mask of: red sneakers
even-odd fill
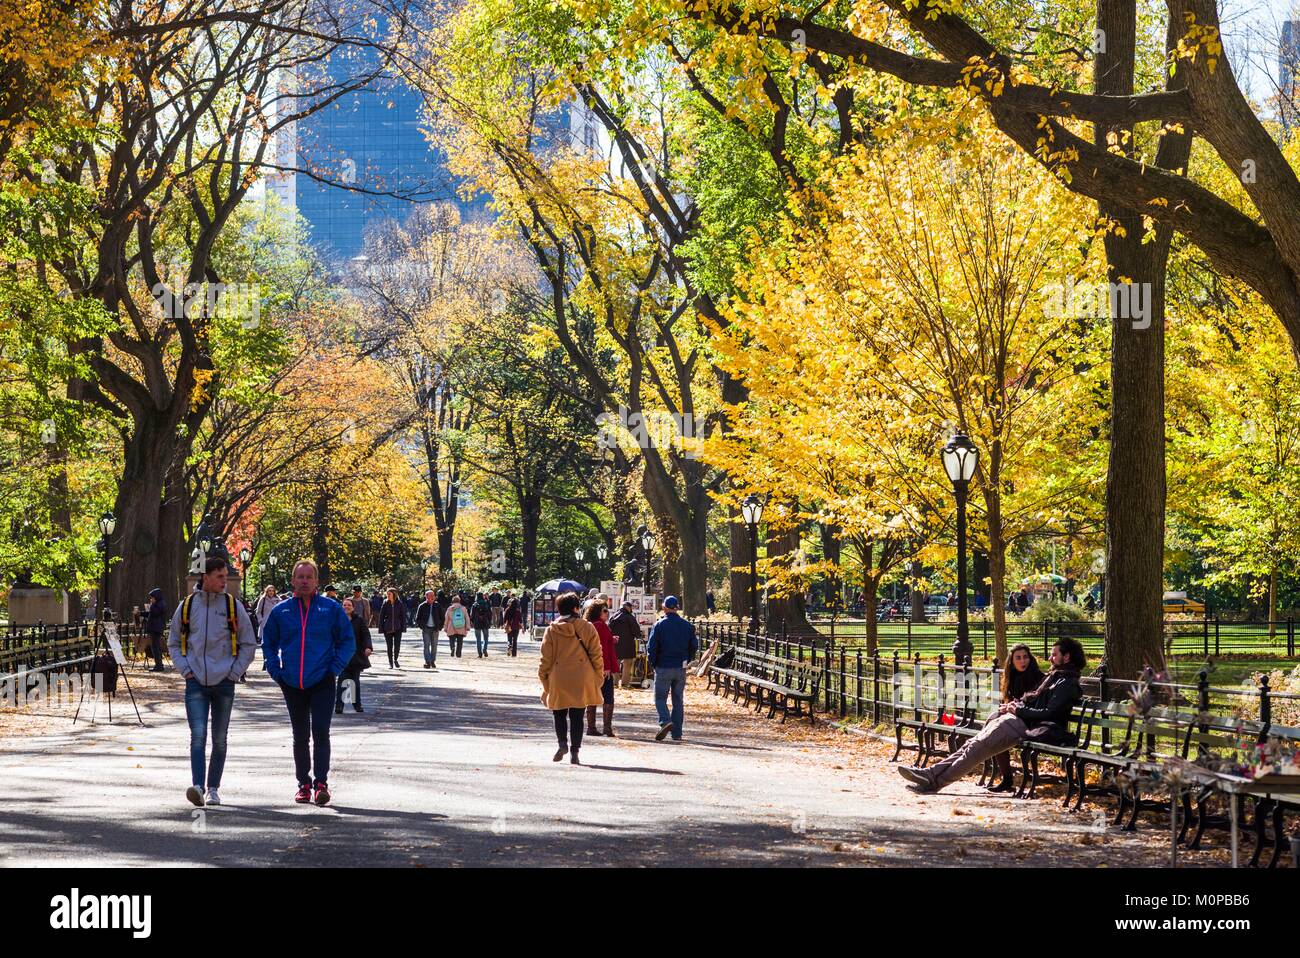
[[[314,788],[314,802],[319,806],[323,806],[329,803],[331,796],[327,784],[321,782],[317,782]]]
[[[308,785],[301,785],[294,796],[294,801],[298,803],[307,803],[311,801],[311,787]]]

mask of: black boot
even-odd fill
[[[566,742],[561,742],[553,757],[553,762],[560,762],[565,755],[569,750]]]
[[[580,765],[579,752],[579,748],[574,748],[570,750],[570,763],[574,765]]]

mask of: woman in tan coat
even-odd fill
[[[579,755],[583,732],[583,719],[587,706],[602,704],[601,682],[604,676],[604,666],[599,635],[595,627],[577,615],[581,600],[577,593],[566,593],[557,598],[556,607],[559,617],[547,627],[542,641],[539,674],[543,690],[541,698],[542,704],[552,710],[559,747],[552,760],[558,763],[567,752],[573,765],[580,764]]]

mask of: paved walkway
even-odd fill
[[[650,691],[621,691],[615,726],[623,737],[584,742],[582,767],[553,763],[552,717],[538,704],[537,644],[524,640],[519,658],[507,658],[498,632],[489,658],[451,660],[442,649],[437,674],[420,669],[419,639],[407,635],[404,673],[377,664],[362,680],[366,714],[335,716],[331,806],[295,806],[289,727],[281,695],[257,665],[237,694],[221,806],[198,811],[183,800],[188,778],[188,735],[177,675],[132,675],[149,727],[139,728],[124,695],[113,710],[116,724],[72,727],[65,717],[36,720],[0,714],[0,796],[0,865],[484,865],[992,864],[1161,865],[1163,835],[1152,826],[1134,837],[1098,828],[1093,815],[1071,816],[1047,801],[1023,802],[988,796],[971,781],[931,798],[911,794],[887,762],[888,748],[829,728],[772,723],[705,693],[700,680],[688,692],[687,744],[657,743]]]

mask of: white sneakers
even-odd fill
[[[210,805],[220,805],[221,802],[217,787],[211,787],[207,789],[206,796],[200,787],[191,785],[186,791],[186,797],[194,806],[203,807],[205,804]]]

